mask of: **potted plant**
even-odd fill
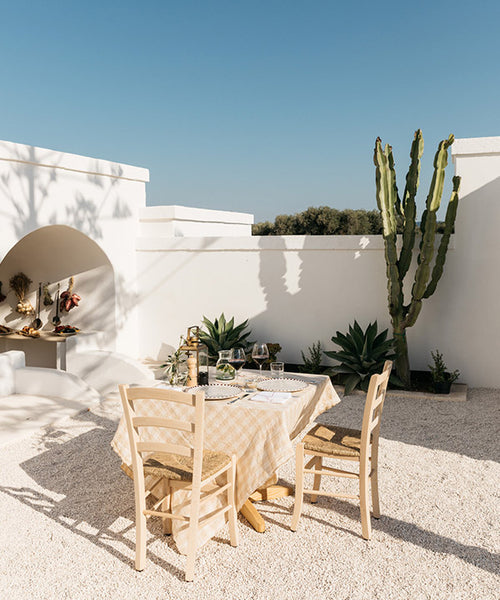
[[[160,365],[164,370],[164,377],[170,385],[184,385],[186,381],[188,373],[187,372],[187,355],[180,347],[183,343],[183,339],[181,336],[179,348],[173,353],[168,356],[164,364]]]
[[[448,371],[443,359],[443,355],[436,348],[436,351],[431,353],[434,364],[428,366],[430,370],[432,378],[434,391],[437,394],[449,394],[450,392],[452,383],[459,378],[460,374],[458,370],[451,372]]]

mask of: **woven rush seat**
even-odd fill
[[[333,425],[330,426],[326,425],[318,424],[304,437],[303,441],[305,450],[338,456],[359,457],[361,444],[361,430],[345,428]]]
[[[369,501],[369,490],[371,490],[374,518],[380,518],[380,508],[378,490],[378,448],[381,418],[387,387],[392,366],[392,361],[385,361],[382,373],[371,376],[365,403],[361,430],[331,425],[316,424],[296,447],[296,486],[294,510],[291,525],[292,531],[296,531],[302,510],[304,494],[310,494],[312,504],[317,501],[318,495],[333,497],[358,499],[360,503],[362,537],[368,541],[371,537],[371,517]],[[354,494],[320,489],[323,476],[357,479],[359,483],[359,494]],[[323,461],[329,459],[358,463],[360,469],[348,470],[323,465]],[[308,487],[304,484],[305,476],[313,475],[312,487]]]
[[[193,459],[174,454],[162,453],[156,453],[149,456],[144,462],[144,471],[145,475],[149,475],[158,476],[173,480],[186,481],[191,481],[193,476]],[[202,473],[202,479],[206,479],[227,465],[231,462],[231,457],[223,453],[213,451],[203,450]]]

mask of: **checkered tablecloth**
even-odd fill
[[[240,400],[232,404],[225,401],[207,401],[205,412],[205,435],[204,448],[235,455],[238,457],[236,480],[236,504],[239,509],[253,492],[273,476],[278,468],[293,456],[293,440],[320,414],[337,404],[340,400],[330,381],[329,377],[317,375],[286,375],[303,380],[309,384],[302,392],[296,393],[283,404],[260,403],[249,400]],[[131,457],[125,422],[122,417],[111,445],[125,464],[130,465]],[[161,413],[150,411],[154,415],[172,418],[187,417],[185,411],[190,409],[182,405],[173,406],[168,404]],[[181,552],[185,551],[186,528],[181,525],[174,528],[174,535],[178,547]],[[207,526],[202,540],[210,539],[222,524],[214,521]],[[185,436],[183,432],[163,431],[164,441],[176,441],[176,436]]]

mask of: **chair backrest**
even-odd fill
[[[386,361],[383,370],[381,374],[375,374],[371,377],[366,399],[361,432],[361,457],[366,456],[371,443],[373,453],[373,448],[378,448],[378,444],[383,407],[385,399],[387,387],[393,363],[390,361]]]
[[[119,387],[131,450],[134,479],[143,485],[143,455],[154,453],[169,453],[193,459],[193,490],[201,485],[204,429],[204,392],[190,393],[158,388],[137,387],[131,388],[127,385],[120,385]],[[175,414],[175,406],[182,406],[189,417],[180,419],[167,417],[169,407]],[[177,437],[178,442],[165,441],[171,436],[168,431],[182,434]]]

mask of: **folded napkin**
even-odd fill
[[[259,402],[276,403],[280,404],[284,403],[292,397],[292,394],[288,392],[260,392],[252,397],[248,400]]]

